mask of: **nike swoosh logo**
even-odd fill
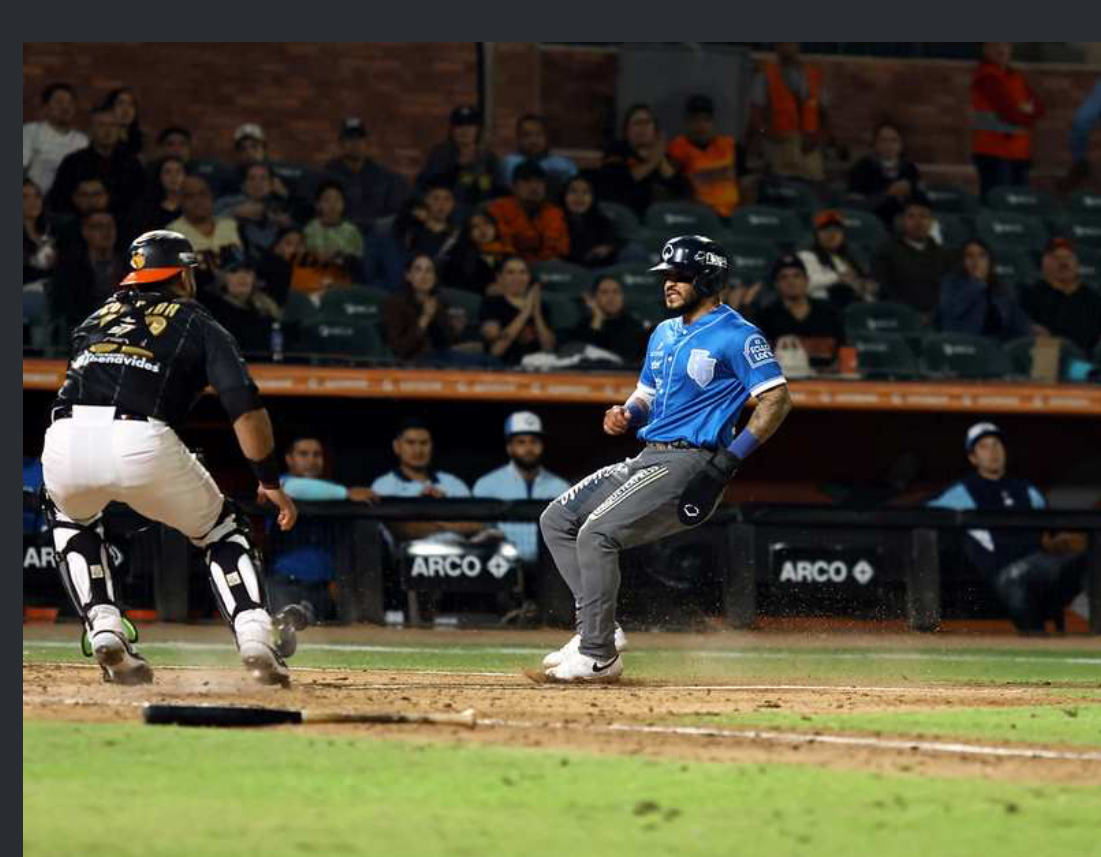
[[[602,666],[594,661],[592,668],[594,673],[601,673],[605,671],[613,665],[619,658],[618,654],[617,656],[607,663]]]

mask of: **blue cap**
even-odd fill
[[[965,443],[965,450],[968,454],[973,450],[974,446],[984,437],[991,435],[997,436],[1004,441],[1004,436],[1002,430],[995,424],[991,422],[980,422],[971,426],[967,431]]]
[[[543,426],[540,418],[535,413],[528,411],[522,411],[511,414],[505,421],[504,432],[506,440],[517,434],[528,434],[543,435]]]

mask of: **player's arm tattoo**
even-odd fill
[[[782,384],[761,393],[757,398],[757,404],[747,425],[747,429],[762,443],[770,437],[779,427],[793,407],[787,384]]]

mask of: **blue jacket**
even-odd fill
[[[983,335],[987,304],[988,285],[960,273],[953,273],[945,277],[941,285],[938,313],[939,324],[941,331],[976,335]],[[999,337],[1004,340],[1032,334],[1031,321],[1017,302],[1015,293],[1011,287],[1003,287],[993,294],[993,305],[1002,319],[1002,331]]]

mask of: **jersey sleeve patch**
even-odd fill
[[[769,343],[762,333],[753,333],[744,341],[743,354],[748,365],[752,370],[771,362],[775,363],[776,359]]]

